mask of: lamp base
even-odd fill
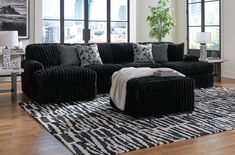
[[[6,48],[2,50],[3,58],[3,62],[2,69],[7,70],[7,69],[11,69],[11,49]]]
[[[200,56],[199,60],[202,61],[208,61],[207,54],[207,48],[206,44],[201,44],[200,47]]]

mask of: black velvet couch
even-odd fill
[[[28,97],[40,103],[56,102],[76,100],[91,100],[95,97],[97,93],[100,94],[108,93],[111,85],[111,77],[114,72],[126,67],[152,67],[150,68],[168,67],[172,68],[195,80],[196,86],[198,88],[205,88],[213,86],[213,67],[210,63],[198,62],[197,58],[190,56],[184,56],[184,46],[171,43],[168,43],[168,62],[150,63],[133,63],[133,59],[134,55],[132,45],[131,43],[99,43],[98,46],[99,52],[102,59],[103,65],[93,65],[82,67],[74,65],[66,66],[61,65],[59,53],[57,49],[57,44],[32,44],[27,46],[26,51],[26,58],[22,63],[22,68],[24,68],[24,72],[22,75],[22,90]],[[161,43],[153,43],[156,44],[163,44]],[[70,46],[72,45],[68,44],[66,45]]]

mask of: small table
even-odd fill
[[[0,93],[12,92],[11,93],[11,99],[14,101],[18,100],[17,99],[17,74],[24,72],[24,70],[22,69],[14,69],[6,70],[0,69],[0,76],[11,75],[11,89],[5,89],[7,90],[0,89]]]
[[[213,73],[215,78],[214,78],[216,82],[221,82],[221,64],[225,62],[224,61],[223,59],[210,59],[206,62],[213,64],[214,70],[213,68]]]

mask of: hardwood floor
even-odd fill
[[[9,94],[1,94],[0,97],[0,155],[68,155],[72,154],[68,149],[48,132],[27,113],[23,110],[15,103],[12,102]],[[165,145],[135,151],[124,154],[126,155],[171,155],[171,154],[178,155],[235,155],[235,130],[232,131],[201,137],[195,139],[187,140]],[[231,88],[235,88],[235,80],[223,79],[221,83],[216,83],[217,86],[222,86]],[[21,91],[18,91],[18,102],[23,101],[27,101],[27,98],[23,95]],[[10,83],[0,83],[0,89],[9,87]],[[20,82],[18,85],[18,90],[21,90]]]

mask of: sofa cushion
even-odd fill
[[[182,73],[183,74],[188,75],[192,75],[207,74],[211,74],[213,71],[213,65],[208,63],[200,62],[185,62],[180,61],[176,62],[166,62],[161,64],[165,67],[168,67],[176,70]]]
[[[33,73],[33,79],[34,79],[33,83],[41,87],[59,87],[57,88],[64,86],[77,86],[75,85],[80,84],[84,85],[87,84],[96,80],[96,73],[93,71],[86,68],[70,65],[72,66],[56,66],[50,67],[40,70],[37,71]]]
[[[175,44],[171,43],[172,44],[168,44],[168,51],[167,49],[168,53],[168,61],[183,61],[184,55],[184,43],[179,44]]]
[[[94,45],[88,45],[90,46],[84,45],[82,45],[78,47],[77,51],[81,61],[81,65],[82,67],[94,64],[103,64],[101,58],[99,54],[98,47],[95,43]]]
[[[109,93],[109,92],[111,85],[111,77],[114,72],[119,70],[123,68],[124,67],[123,65],[115,64],[105,64],[101,65],[97,64],[98,65],[93,65],[87,66],[85,67],[96,72],[97,74],[97,91],[99,94],[102,93]]]
[[[111,77],[114,72],[119,70],[124,67],[123,65],[115,64],[102,64],[104,65],[98,64],[94,64],[96,65],[90,65],[85,67],[89,69],[90,69],[96,72],[97,74],[97,79],[100,80],[98,79],[103,79],[103,77],[106,81],[106,77]]]
[[[61,65],[72,65],[72,64],[76,65],[80,65],[80,61],[77,51],[78,46],[72,46],[62,45],[58,44],[57,47],[58,50],[60,55]]]
[[[162,66],[160,63],[127,63],[129,64],[124,64],[125,67],[133,67],[138,68],[143,67],[158,68]]]
[[[147,63],[152,63],[150,62],[154,63],[152,52],[152,45],[150,44],[145,45],[137,44],[133,43],[132,45],[134,53],[134,62],[137,63],[145,62],[145,63],[149,62]]]
[[[168,53],[167,55],[168,44],[162,44],[158,45],[152,44],[152,51],[153,57],[155,62],[167,62],[168,60]]]
[[[52,44],[48,43],[50,44],[32,44],[27,46],[26,49],[26,59],[29,59],[37,61],[43,64],[44,67],[53,66],[61,65],[60,64],[60,58],[59,53],[57,49],[57,44]]]
[[[98,46],[99,53],[103,63],[113,63],[113,58],[111,46],[109,43],[99,43],[97,44]]]
[[[118,64],[129,63],[134,61],[134,55],[133,51],[132,44],[128,43],[112,43],[111,46],[113,58],[113,63]]]

